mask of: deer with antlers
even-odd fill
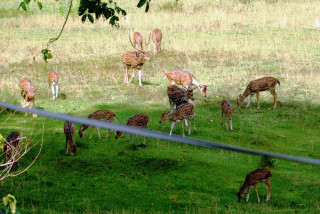
[[[207,87],[209,86],[201,84],[194,76],[193,74],[187,71],[179,70],[171,70],[173,71],[169,71],[165,72],[164,77],[168,77],[167,78],[172,86],[173,85],[176,84],[181,85],[188,89],[192,90],[194,85],[200,89],[203,96],[206,97],[207,95]]]
[[[72,155],[76,155],[76,150],[77,148],[75,142],[74,144],[74,139],[75,129],[76,129],[74,124],[72,122],[68,121],[66,121],[64,125],[64,133],[66,137],[66,141],[65,154],[67,155],[69,151],[69,147],[70,148]]]
[[[20,133],[16,132],[13,132],[9,134],[9,135],[6,139],[4,146],[4,150],[6,155],[6,163],[12,163],[12,168],[14,167],[15,163],[19,164],[18,162],[19,158],[18,156],[20,152],[19,146],[21,138]]]
[[[169,135],[172,135],[172,132],[174,127],[177,122],[181,122],[182,133],[183,137],[185,137],[184,130],[183,122],[187,123],[186,124],[187,127],[189,121],[189,131],[188,133],[190,136],[191,132],[191,118],[193,118],[194,130],[194,132],[196,132],[195,119],[194,107],[192,104],[188,103],[182,105],[177,108],[172,112],[170,112],[167,110],[163,113],[159,122],[160,123],[164,122],[167,118],[168,119],[172,121],[171,128]]]
[[[35,105],[35,93],[36,95],[35,87],[31,80],[26,78],[22,78],[20,81],[21,97],[21,106],[23,107],[27,107],[27,105],[30,109],[34,107]],[[38,115],[34,114],[33,113],[33,117],[35,117]]]
[[[187,89],[182,88],[177,85],[171,85],[167,87],[167,92],[169,100],[170,105],[172,110],[173,110],[179,106],[190,101],[191,103],[194,101],[193,94],[193,90]]]
[[[264,77],[250,82],[242,95],[240,94],[237,100],[237,107],[240,108],[245,98],[250,95],[250,97],[246,107],[247,108],[249,107],[253,96],[256,92],[257,100],[257,104],[259,110],[260,108],[260,99],[259,101],[260,96],[260,92],[263,91],[269,90],[272,95],[273,95],[274,99],[273,108],[276,108],[277,98],[277,94],[275,90],[277,83],[280,87],[280,81],[277,79],[273,77]]]
[[[131,44],[133,48],[137,50],[138,51],[128,51],[122,54],[122,59],[123,63],[125,66],[126,67],[124,81],[126,83],[130,83],[132,80],[134,76],[134,70],[137,69],[139,70],[139,86],[142,86],[141,74],[143,65],[144,65],[145,61],[149,61],[150,60],[149,53],[151,51],[143,50],[142,48],[136,47],[131,40],[130,35],[130,30],[129,32],[129,39]],[[131,66],[131,70],[132,68],[131,77],[129,81],[128,79],[128,70]],[[144,44],[146,45],[146,48],[150,41],[150,36],[149,38],[149,42]]]
[[[53,97],[53,100],[58,97],[58,92],[59,88],[58,85],[59,77],[59,73],[54,71],[49,71],[48,75],[48,79],[49,91],[51,87],[51,89]]]
[[[161,51],[161,47],[162,33],[160,29],[154,29],[152,34],[152,38],[154,45],[154,52],[157,53],[160,51]]]
[[[111,111],[107,110],[99,110],[94,112],[88,116],[89,119],[93,119],[100,120],[112,123],[114,118],[117,122],[117,118],[116,114]],[[86,125],[82,125],[78,132],[81,139],[83,137],[84,133],[84,131],[90,126]],[[89,139],[93,138],[92,137],[93,131],[95,127],[91,127],[91,131]],[[99,139],[101,139],[100,130],[101,129],[97,128],[98,134],[99,135]],[[105,137],[106,138],[109,136],[110,132],[110,130],[108,130],[108,132]]]
[[[269,179],[272,175],[271,171],[270,170],[265,168],[260,168],[262,169],[257,169],[253,171],[247,175],[244,183],[243,186],[240,187],[238,194],[238,202],[240,202],[244,195],[245,190],[247,190],[247,197],[246,201],[248,201],[249,200],[250,188],[253,186],[257,196],[258,201],[260,204],[260,199],[258,193],[258,191],[256,185],[261,182],[264,182],[267,188],[267,194],[266,201],[270,200],[271,190],[271,186],[269,183]]]
[[[225,118],[226,128],[228,131],[228,119],[230,123],[230,130],[233,130],[232,123],[232,119],[233,109],[231,104],[228,100],[224,100],[219,104],[221,104],[222,114],[222,119],[225,114]]]

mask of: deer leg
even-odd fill
[[[51,86],[53,97],[53,101],[55,98],[55,92],[54,83],[52,83]]]
[[[95,127],[91,127],[91,131],[89,139],[93,138],[92,137],[93,132],[94,128]]]
[[[110,130],[109,129],[105,137],[105,138],[109,138],[108,137],[110,133]]]
[[[225,120],[226,126],[226,130],[228,130],[228,117],[226,113],[225,116]]]
[[[187,119],[189,124],[189,128],[188,135],[192,134],[191,133],[191,125],[192,123],[190,118]]]
[[[277,100],[277,94],[275,90],[275,88],[271,88],[270,91],[274,98],[273,108],[276,108]]]
[[[182,132],[182,136],[185,137],[184,130],[183,122],[185,121],[181,121],[181,126]]]
[[[97,128],[99,139],[101,139],[100,130],[100,128]]]
[[[132,68],[131,77],[129,81],[129,84],[131,82],[134,76],[134,68]]]
[[[232,123],[232,117],[230,120],[230,130],[232,131],[233,130]]]
[[[126,66],[125,71],[124,79],[124,83],[128,83],[128,66]]]
[[[141,72],[142,69],[141,69],[137,72],[139,72],[139,86],[142,86],[141,74],[142,70]]]
[[[256,193],[258,201],[259,204],[260,202],[260,200],[258,192],[257,187],[258,186],[254,185],[254,189]]]
[[[172,135],[172,131],[175,125],[175,122],[172,122],[171,126],[171,130],[169,134],[170,135]]]
[[[193,121],[194,125],[193,123],[194,127],[194,133],[198,132],[196,130],[195,120],[195,116],[193,117]]]
[[[256,93],[257,99],[257,104],[259,110],[260,108],[260,94],[258,90]]]
[[[56,83],[56,99],[58,97],[58,93],[59,89],[58,83]]]
[[[249,186],[248,191],[246,201],[247,203],[249,199],[250,190],[251,190]]]
[[[251,94],[249,98],[249,100],[247,104],[246,108],[250,107],[251,101],[254,94]]]
[[[271,186],[268,181],[269,180],[265,180],[264,182],[267,188],[267,196],[266,201],[269,201],[270,200],[271,192]]]

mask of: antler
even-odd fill
[[[131,44],[133,48],[140,52],[142,51],[142,50],[135,47],[132,42],[130,35],[130,30],[129,28],[128,33],[129,39]]]

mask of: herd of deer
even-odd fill
[[[207,97],[207,85],[202,84],[196,79],[192,73],[181,70],[174,70],[165,72],[164,76],[168,79],[170,84],[167,89],[171,111],[167,110],[161,115],[160,124],[167,119],[172,120],[170,135],[171,135],[174,127],[177,122],[181,122],[182,134],[184,138],[184,131],[183,122],[189,127],[189,136],[191,133],[191,119],[193,119],[193,129],[196,133],[193,90],[199,88],[203,96]],[[150,61],[150,51],[143,49],[143,36],[138,32],[134,32],[132,42],[129,30],[129,40],[132,46],[137,51],[128,51],[122,54],[122,59],[125,69],[124,82],[129,83],[133,80],[135,68],[139,70],[139,86],[142,86],[141,71],[145,61]],[[273,108],[276,108],[277,96],[275,89],[276,85],[280,84],[279,80],[273,77],[265,77],[250,82],[242,95],[240,94],[237,100],[237,107],[239,108],[246,97],[250,95],[248,103],[246,107],[250,107],[251,99],[256,93],[258,109],[260,109],[260,105],[259,100],[260,92],[269,90],[274,98]],[[267,201],[270,197],[271,185],[267,182],[271,175],[270,169],[257,169],[247,175],[244,184],[240,189],[238,193],[238,197],[239,203],[246,189],[248,189],[247,201],[249,199],[250,187],[253,186],[256,192],[259,203],[260,201],[256,186],[260,182],[264,182],[268,189]],[[21,106],[31,108],[35,106],[34,98],[36,93],[34,84],[27,78],[20,79],[21,97]],[[66,121],[64,127],[64,131],[66,138],[66,148],[65,153],[67,154],[70,146],[72,155],[76,155],[76,145],[74,142],[75,126],[72,122]],[[226,129],[228,130],[228,122],[230,122],[230,129],[233,130],[232,121],[233,109],[231,103],[227,100],[223,100],[221,103],[222,117],[225,116]],[[117,120],[116,114],[108,110],[98,110],[89,115],[87,118],[113,122],[113,119]],[[146,128],[149,120],[147,114],[138,114],[129,118],[126,125],[143,128]],[[58,97],[58,88],[59,74],[54,71],[50,71],[48,75],[49,91],[51,87],[53,100]],[[154,45],[154,52],[158,53],[161,49],[162,31],[156,28],[152,34],[152,38]],[[8,137],[7,142],[7,152],[7,159],[10,159],[10,155],[18,144],[14,137],[19,134],[15,133],[14,135]],[[82,125],[78,132],[81,139],[88,126]],[[128,77],[128,68],[132,69],[130,81]],[[122,132],[116,132],[116,139],[121,136]],[[145,47],[147,47],[150,41],[150,34],[148,43],[145,42]],[[90,137],[91,138],[94,127],[92,127]],[[99,139],[101,137],[99,129],[98,130]],[[109,129],[106,139],[109,135],[110,131]],[[131,136],[133,143],[134,138]],[[14,144],[9,142],[15,142]]]

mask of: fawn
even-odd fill
[[[21,138],[20,133],[16,132],[11,132],[6,139],[4,146],[4,150],[6,155],[6,163],[12,163],[12,168],[14,167],[15,163],[19,164],[19,152],[20,154],[19,146]]]
[[[152,38],[154,45],[154,52],[157,53],[160,51],[161,51],[161,47],[162,33],[160,29],[154,29],[152,34]]]
[[[146,128],[147,125],[149,121],[148,115],[146,114],[138,114],[129,118],[126,125],[140,128]],[[122,132],[118,131],[116,133],[115,139],[118,139],[122,134]],[[133,144],[134,142],[133,135],[131,133],[131,138]],[[144,136],[143,144],[145,144],[145,138]],[[137,134],[135,137],[137,138]]]
[[[233,110],[232,106],[228,100],[224,100],[219,104],[221,104],[222,112],[222,119],[225,114],[225,118],[226,128],[228,131],[228,119],[230,122],[230,130],[233,130],[232,125],[232,118]]]
[[[238,194],[238,202],[240,202],[244,195],[244,192],[247,188],[247,197],[246,201],[248,201],[249,200],[250,188],[251,187],[253,186],[257,196],[258,201],[260,204],[260,199],[258,193],[256,185],[261,182],[264,182],[267,188],[267,194],[266,201],[270,200],[271,188],[271,186],[268,181],[272,174],[270,170],[265,168],[260,168],[262,169],[257,169],[253,171],[247,175],[244,183],[243,186],[240,187]]]
[[[172,110],[176,109],[174,107],[174,105],[177,109],[177,107],[184,103],[188,103],[189,101],[193,102],[194,101],[193,94],[193,90],[186,89],[186,90],[181,88],[176,85],[169,85],[167,89],[167,93],[169,98],[169,102]]]
[[[89,119],[93,119],[105,121],[112,123],[114,118],[117,122],[117,118],[116,114],[111,111],[107,110],[98,110],[92,113],[88,116]],[[82,125],[78,132],[81,139],[83,137],[84,133],[84,131],[90,126],[86,125]],[[89,139],[93,138],[92,137],[93,131],[95,127],[91,127],[91,131]],[[99,137],[99,139],[101,139],[100,130],[98,127],[97,129]],[[108,130],[108,132],[105,137],[106,138],[109,136],[110,132],[110,130]]]
[[[193,85],[194,85],[200,89],[203,96],[206,97],[207,95],[207,85],[203,85],[189,72],[181,70],[171,70],[173,71],[169,71],[165,72],[164,77],[167,77],[170,82],[171,85],[178,84],[183,86],[190,90],[193,89]]]
[[[264,77],[250,82],[242,95],[240,94],[237,100],[237,108],[241,107],[241,105],[244,99],[250,94],[250,97],[246,107],[247,108],[250,106],[251,100],[255,92],[257,96],[258,109],[260,109],[260,102],[259,100],[260,92],[263,91],[269,90],[273,96],[274,98],[273,108],[276,108],[277,99],[277,95],[275,89],[277,83],[280,87],[280,81],[277,79],[273,77]]]
[[[169,113],[169,111],[167,110],[163,113],[159,122],[160,123],[164,122],[167,118],[168,119],[172,121],[171,128],[169,135],[172,135],[172,132],[176,122],[181,122],[182,133],[183,137],[185,137],[183,123],[184,121],[188,127],[188,125],[187,120],[189,123],[189,131],[188,133],[190,136],[191,132],[191,118],[193,118],[194,130],[194,132],[196,132],[195,117],[194,108],[193,104],[187,103],[176,108],[173,112]]]
[[[64,133],[66,137],[66,144],[65,151],[65,155],[67,155],[69,151],[69,146],[72,154],[72,155],[76,155],[76,150],[77,148],[75,142],[74,144],[74,139],[75,129],[76,129],[74,124],[72,122],[68,121],[66,121],[64,125]]]
[[[58,97],[58,92],[59,86],[58,88],[59,73],[58,73],[54,71],[51,71],[48,73],[48,77],[49,91],[51,86],[51,88],[53,97],[53,100]]]
[[[22,78],[20,81],[21,97],[21,106],[23,107],[27,107],[27,105],[30,109],[34,107],[35,105],[35,96],[36,90],[35,92],[35,87],[31,80],[26,78]],[[33,117],[35,117],[38,115],[34,114],[33,113]],[[24,114],[27,115],[27,114],[28,113]]]

